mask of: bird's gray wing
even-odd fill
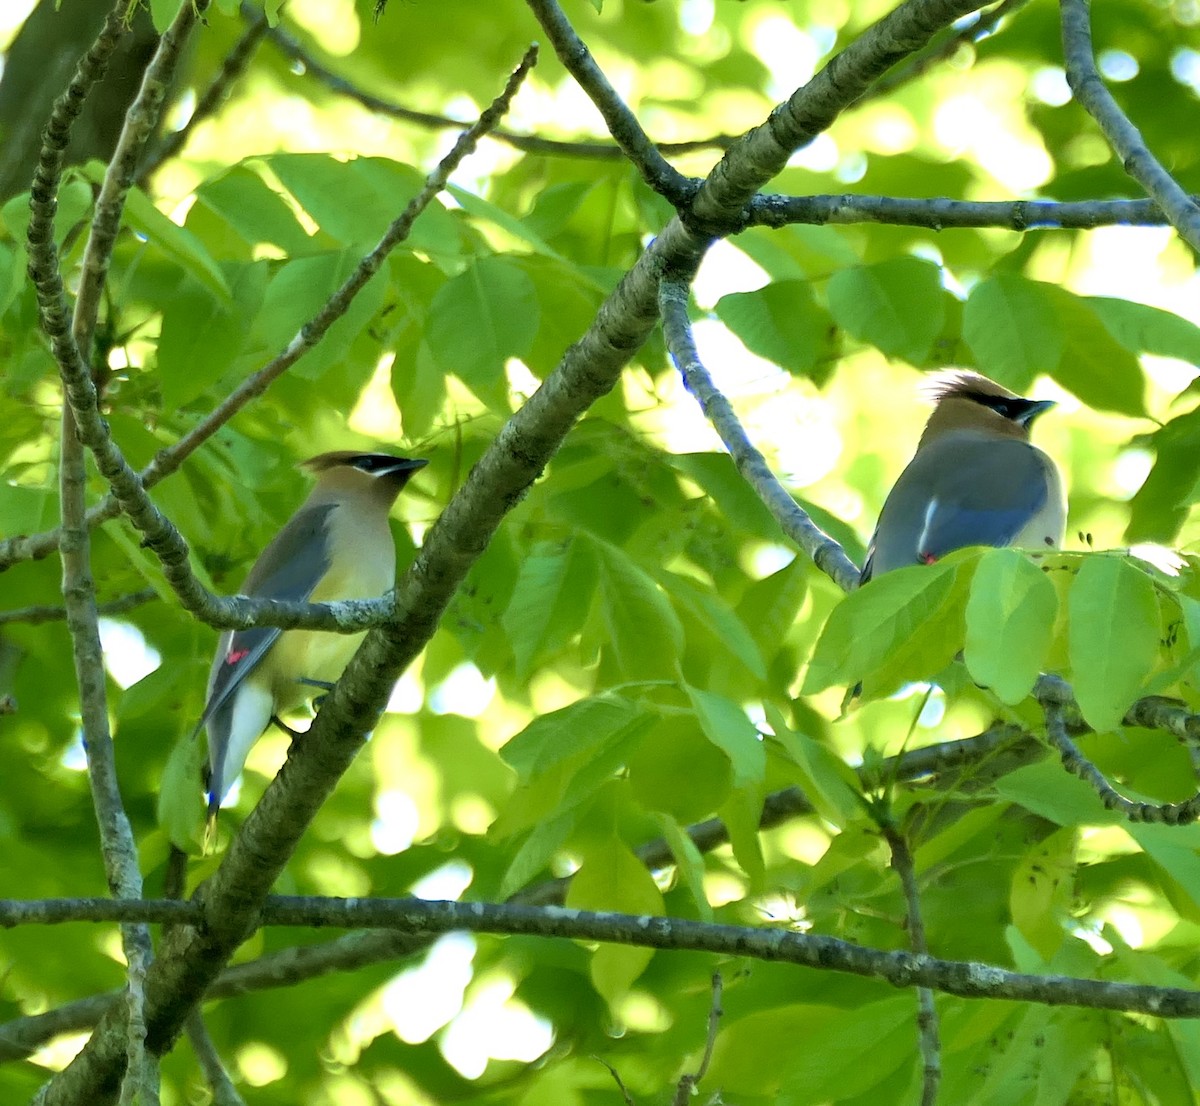
[[[875,573],[937,559],[954,550],[972,545],[1003,546],[1012,542],[1031,519],[1046,505],[1050,488],[1043,454],[1025,441],[957,438],[936,442],[918,452],[889,494],[870,545],[862,578],[864,582]]]
[[[987,455],[990,463],[984,471],[968,471],[965,464],[953,467],[949,479],[925,518],[918,540],[918,557],[923,560],[936,560],[952,551],[972,545],[1000,547],[1010,545],[1047,502],[1049,491],[1045,466],[1039,452],[1025,442],[1004,441],[990,444]]]
[[[307,600],[330,566],[327,532],[329,517],[337,504],[324,504],[303,509],[295,514],[260,555],[243,585],[243,594],[282,600]],[[278,627],[257,627],[223,634],[210,675],[207,703],[196,728],[197,733],[257,666],[282,632]]]

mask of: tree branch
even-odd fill
[[[683,279],[663,279],[658,290],[666,343],[687,388],[695,398],[728,450],[739,472],[750,485],[790,539],[809,556],[815,565],[847,592],[857,586],[859,572],[836,541],[817,526],[776,479],[763,455],[750,441],[727,398],[716,388],[696,349],[687,313],[688,285]]]
[[[912,952],[920,956],[927,956],[928,948],[912,854],[905,836],[896,826],[885,822],[880,828],[891,851],[892,867],[896,872],[904,893],[907,909],[907,924]],[[918,1011],[917,1022],[921,1056],[923,1061],[921,1106],[932,1106],[936,1103],[942,1074],[938,1018],[932,992],[927,986],[917,986]]]
[[[138,173],[138,182],[145,182],[166,162],[178,154],[197,125],[217,112],[231,87],[243,74],[268,28],[265,11],[243,3],[242,11],[248,22],[247,28],[224,59],[220,68],[198,100],[186,123],[178,130],[165,137],[144,161]]]
[[[783,962],[877,979],[898,988],[923,987],[966,998],[987,998],[1140,1013],[1171,1019],[1200,1017],[1200,990],[1121,983],[1065,976],[1018,973],[978,962],[945,960],[913,952],[876,950],[838,939],[769,926],[747,927],[654,916],[520,905],[411,899],[349,899],[297,896],[268,896],[262,903],[260,921],[266,925],[393,929],[411,937],[427,937],[453,931],[597,941],[671,951],[701,951],[771,962]],[[94,899],[114,913],[154,915],[167,904],[181,906],[176,900],[148,900],[132,904]],[[203,904],[183,904],[203,918]]]
[[[1140,133],[1119,107],[1097,72],[1093,54],[1088,0],[1060,0],[1064,54],[1068,84],[1079,103],[1097,123],[1131,177],[1138,181],[1166,215],[1171,224],[1193,249],[1200,251],[1200,207],[1180,186],[1148,149]]]
[[[528,5],[549,38],[561,62],[592,101],[604,119],[609,130],[624,154],[637,169],[648,186],[671,202],[677,209],[687,205],[696,193],[698,182],[681,174],[670,165],[642,128],[636,116],[615,91],[566,17],[556,0],[527,0]]]
[[[314,77],[334,92],[353,100],[369,110],[388,117],[436,130],[461,129],[469,123],[451,117],[412,109],[369,92],[331,70],[297,39],[280,25],[267,30],[267,38],[287,57],[303,66],[306,74]],[[621,160],[627,156],[621,146],[611,141],[555,140],[519,133],[498,127],[488,133],[488,138],[502,142],[525,153],[596,160]],[[652,143],[660,154],[680,154],[717,148],[726,150],[735,140],[733,135],[718,135],[690,141]],[[256,16],[258,10],[244,1],[241,6],[242,17],[249,19]]]
[[[206,993],[207,998],[229,997],[261,990],[290,986],[337,971],[348,971],[409,956],[427,943],[408,934],[368,932],[350,933],[324,945],[303,945],[275,952],[223,970]],[[977,768],[1006,754],[1021,763],[1041,754],[1042,743],[1010,726],[996,726],[980,735],[906,751],[881,762],[876,775],[895,781],[908,781],[945,772]],[[116,996],[96,995],[68,1003],[46,1013],[18,1018],[0,1026],[0,1061],[23,1058],[56,1036],[94,1026]],[[58,905],[0,902],[0,925],[38,924],[46,911],[61,911],[63,921],[86,920],[93,900],[63,900]],[[759,829],[771,829],[814,809],[797,786],[767,795],[760,818]],[[548,880],[516,893],[510,901],[524,905],[562,905],[570,878]],[[687,833],[700,852],[708,852],[728,842],[728,829],[722,820],[714,818],[689,827]],[[640,861],[655,872],[676,863],[667,841],[661,837],[636,849]],[[185,921],[186,915],[166,905],[155,920],[163,924]],[[862,768],[858,769],[864,788],[877,786]],[[105,911],[113,906],[104,899]]]
[[[1046,722],[1048,741],[1058,752],[1065,768],[1092,787],[1106,808],[1117,811],[1131,822],[1179,825],[1192,822],[1200,817],[1200,792],[1181,803],[1152,804],[1128,799],[1117,791],[1094,764],[1087,759],[1067,733],[1064,708],[1060,702],[1044,700],[1042,704]]]
[[[750,201],[744,226],[765,226],[775,228],[793,224],[842,225],[869,223],[922,227],[938,231],[953,228],[1005,228],[1020,232],[1043,229],[1090,229],[1110,225],[1161,226],[1170,222],[1153,200],[1101,200],[1070,202],[1024,200],[1004,201],[963,201],[944,198],[916,199],[845,194],[800,196],[758,195]]]
[[[66,608],[49,605],[35,605],[29,607],[0,611],[0,625],[19,622],[33,624],[64,620],[68,617]],[[96,610],[99,615],[111,615],[124,613],[157,598],[157,593],[151,589],[146,589],[97,605]]]

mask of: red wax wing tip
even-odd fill
[[[226,657],[225,663],[231,665],[235,665],[243,659],[250,653],[249,649],[232,650]]]

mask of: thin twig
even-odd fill
[[[333,91],[381,115],[436,130],[462,130],[469,122],[442,115],[416,110],[369,92],[331,70],[297,39],[280,25],[267,30],[267,37],[284,55],[303,66],[306,74],[314,77]],[[627,154],[614,141],[554,140],[497,128],[488,133],[488,137],[526,153],[596,160],[624,160]],[[715,149],[727,149],[736,138],[731,135],[717,135],[690,141],[653,143],[660,154],[680,154]],[[253,18],[259,10],[244,1],[240,8],[245,18]]]
[[[1139,182],[1166,215],[1171,224],[1193,249],[1200,251],[1200,207],[1175,180],[1150,151],[1138,130],[1120,108],[1100,77],[1094,61],[1088,0],[1060,0],[1064,56],[1068,83],[1076,99],[1099,126],[1129,175]]]
[[[788,537],[811,558],[816,566],[828,575],[845,591],[857,586],[859,572],[836,541],[820,529],[779,483],[760,451],[751,443],[726,397],[717,389],[698,355],[687,314],[688,284],[681,279],[663,279],[658,293],[667,346],[685,383],[727,448],[739,472],[754,490]]]
[[[748,205],[745,226],[780,227],[793,224],[844,225],[867,223],[923,227],[937,231],[953,228],[1005,228],[1020,232],[1044,229],[1092,229],[1103,226],[1164,226],[1170,222],[1153,200],[1103,200],[1068,202],[1023,200],[1007,201],[964,201],[938,197],[921,199],[849,194],[797,196],[768,195],[755,196]]]
[[[952,995],[1142,1013],[1168,1019],[1200,1017],[1200,989],[1124,983],[1067,976],[1018,973],[980,962],[947,960],[902,950],[885,951],[826,936],[804,933],[786,927],[716,924],[677,918],[519,905],[415,899],[347,899],[301,896],[267,896],[260,905],[264,925],[388,929],[426,937],[454,931],[606,942],[667,951],[697,951],[742,956],[766,962],[788,963],[877,979],[898,988],[925,987]],[[150,899],[132,904],[95,899],[112,913],[157,914],[168,902],[171,908],[189,907],[201,918],[202,904]]]
[[[62,587],[78,687],[89,778],[109,892],[119,899],[137,899],[142,893],[136,845],[120,794],[108,715],[102,647],[100,643],[86,514],[85,456],[72,408],[64,404],[61,421],[60,484]],[[95,318],[82,315],[78,298],[70,320],[54,243],[54,219],[65,151],[74,123],[95,82],[101,78],[120,37],[127,5],[121,2],[112,9],[98,37],[81,60],[67,91],[56,101],[45,129],[31,196],[31,216],[28,232],[30,275],[37,288],[41,321],[52,341],[65,378],[69,369],[79,370],[91,386],[90,372],[80,356],[76,334],[89,335]],[[147,1106],[158,1103],[157,1065],[145,1049],[145,975],[153,954],[148,929],[140,923],[121,928],[127,965],[125,1054],[126,1066],[119,1093],[122,1105],[139,1099]]]
[[[1058,752],[1065,768],[1091,786],[1107,809],[1117,811],[1131,822],[1179,825],[1196,821],[1200,816],[1200,791],[1182,803],[1152,804],[1129,799],[1118,792],[1108,781],[1104,775],[1080,750],[1068,734],[1064,715],[1065,709],[1060,702],[1042,700],[1049,742]]]
[[[185,1029],[194,1054],[212,1093],[212,1106],[246,1106],[245,1102],[236,1089],[209,1033],[199,1009],[194,1009],[187,1019]]]
[[[619,1072],[614,1066],[601,1056],[596,1055],[592,1057],[607,1069],[616,1084],[626,1106],[636,1106],[635,1101],[625,1084]]]
[[[29,607],[0,611],[0,625],[19,622],[29,624],[36,624],[67,619],[67,608],[50,605],[35,605]],[[157,593],[151,589],[146,589],[99,604],[96,609],[99,615],[104,616],[124,613],[157,598]]]
[[[705,1047],[699,1064],[695,1072],[683,1075],[678,1081],[671,1106],[688,1106],[696,1088],[706,1075],[715,1047],[720,1021],[723,1015],[722,1001],[723,981],[722,974],[718,971],[712,974],[712,998],[709,1010]]]
[[[212,1000],[293,985],[336,972],[346,972],[402,958],[426,946],[427,941],[404,934],[365,931],[348,934],[323,945],[305,945],[284,949],[223,970],[205,994]],[[875,774],[896,781],[907,781],[952,771],[977,771],[1007,751],[1021,764],[1041,754],[1041,743],[1011,727],[1000,726],[973,737],[911,750],[883,761]],[[0,1026],[0,1062],[25,1057],[58,1035],[92,1028],[117,995],[95,995],[62,1005],[46,1013],[18,1018]],[[813,811],[812,805],[798,788],[791,787],[766,796],[758,828],[766,830]],[[552,879],[517,892],[509,902],[524,905],[562,905],[570,879]],[[716,818],[689,827],[687,833],[700,852],[709,852],[728,841],[728,828]],[[38,924],[52,905],[5,904],[0,900],[0,924]],[[676,862],[666,839],[659,838],[637,849],[638,858],[655,872]],[[88,900],[65,900],[58,906],[62,920],[84,920]],[[187,917],[175,917],[167,906],[160,923],[186,922]],[[863,787],[874,786],[862,768]]]
[[[290,603],[272,600],[216,596],[201,584],[190,567],[188,546],[181,534],[148,497],[145,488],[179,466],[188,455],[319,342],[379,268],[394,247],[406,238],[414,221],[444,186],[451,173],[507,108],[493,104],[463,135],[430,175],[419,192],[318,314],[302,327],[283,352],[236,389],[216,409],[176,445],[159,453],[142,474],[134,472],[123,458],[99,412],[92,379],[75,364],[70,368],[68,390],[76,415],[87,422],[83,435],[120,505],[160,561],[167,580],[185,608],[210,625],[225,628],[274,625],[352,633],[380,623],[392,607],[388,600],[348,600],[325,604]],[[536,48],[531,48],[513,75],[514,89],[536,61]]]
[[[892,865],[897,874],[905,896],[910,946],[914,953],[924,956],[929,954],[912,854],[904,834],[893,825],[884,823],[880,829],[890,848]],[[921,1106],[932,1106],[936,1103],[942,1074],[938,1019],[932,991],[928,987],[918,986],[917,990],[918,1010],[917,1021],[920,1050],[923,1064]]]
[[[248,23],[247,28],[224,59],[220,68],[198,100],[194,109],[183,126],[163,139],[144,161],[138,172],[139,184],[144,183],[167,161],[178,154],[197,125],[216,113],[232,86],[243,74],[268,28],[265,10],[244,3],[243,11]]]
[[[895,71],[884,76],[874,85],[865,99],[878,99],[891,93],[918,78],[934,66],[950,58],[963,46],[972,46],[993,32],[1003,18],[1016,12],[1027,4],[1030,0],[1005,0],[994,8],[978,14],[977,18],[947,34],[941,42],[933,43],[909,62]]]
[[[643,129],[636,116],[615,91],[555,0],[527,0],[528,5],[551,41],[560,60],[595,105],[624,154],[637,169],[648,186],[679,208],[685,207],[696,193],[699,182],[680,173],[669,164]]]

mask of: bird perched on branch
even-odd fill
[[[980,374],[964,371],[940,373],[929,390],[936,403],[914,455],[885,500],[859,581],[908,565],[934,562],[951,551],[972,545],[1053,548],[1061,543],[1065,526],[1066,506],[1060,475],[1052,459],[1029,442],[1030,425],[1036,417],[1054,405],[1053,401],[1024,399]]]
[[[256,560],[241,590],[246,596],[312,602],[379,597],[394,585],[396,552],[388,521],[390,508],[413,474],[428,462],[385,454],[342,451],[321,454],[301,464],[316,477],[315,489]],[[243,766],[249,751],[271,722],[312,696],[314,687],[328,689],[340,675],[364,635],[263,627],[222,633],[210,675],[207,703],[195,731],[207,729],[209,763],[207,789],[210,830],[221,802]]]

